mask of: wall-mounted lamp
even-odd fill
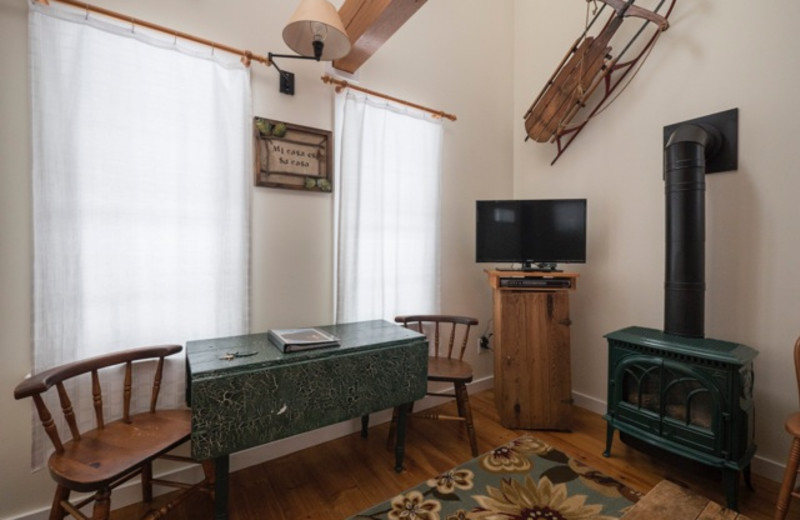
[[[283,31],[283,39],[287,46],[297,53],[297,55],[268,53],[269,62],[276,68],[280,76],[280,92],[294,96],[294,74],[280,69],[274,61],[275,58],[309,59],[319,61],[331,61],[345,56],[350,52],[351,46],[348,36],[335,7],[328,0],[302,0],[296,11]]]

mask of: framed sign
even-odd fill
[[[260,186],[308,191],[331,192],[333,187],[331,170],[331,132],[327,131],[259,117],[255,117],[253,123],[255,166],[255,185]]]

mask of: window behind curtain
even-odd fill
[[[439,313],[440,203],[442,123],[418,112],[396,107],[381,100],[347,91],[336,102],[336,122],[339,165],[336,195],[336,256],[335,263],[336,321],[340,323],[372,319],[393,319],[396,314]]]
[[[29,20],[32,103],[32,160],[34,223],[34,371],[107,352],[149,344],[184,343],[188,340],[245,333],[248,329],[250,108],[249,72],[234,57],[214,56],[211,49],[177,50],[186,44],[143,34],[143,29],[117,26],[82,13],[75,15],[32,3]],[[175,355],[167,367],[159,403],[173,407],[183,404],[184,362]],[[73,403],[83,424],[91,424],[90,393],[87,388],[81,403]],[[42,428],[35,421],[34,465],[44,461]],[[112,395],[113,375],[104,380],[104,395]]]

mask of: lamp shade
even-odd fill
[[[337,59],[345,56],[350,52],[351,44],[348,36],[335,7],[326,0],[302,0],[294,14],[284,29],[282,35],[287,46],[297,53],[303,56],[314,56],[314,41],[320,41],[324,44],[320,60],[328,61]]]

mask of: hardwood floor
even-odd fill
[[[462,425],[453,421],[432,421],[419,419],[412,422],[408,430],[405,472],[395,473],[393,452],[386,449],[387,423],[372,427],[366,440],[356,433],[233,473],[230,478],[230,520],[295,520],[300,519],[341,520],[418,484],[436,474],[471,459],[469,445]],[[675,481],[721,504],[725,502],[719,474],[673,456],[667,457],[644,453],[624,444],[615,437],[611,458],[604,458],[606,424],[600,415],[576,407],[572,432],[509,430],[500,425],[494,402],[493,391],[489,390],[470,396],[480,452],[485,452],[524,433],[530,433],[553,446],[641,492],[647,492],[663,478]],[[739,495],[740,511],[754,520],[771,519],[779,484],[753,474],[754,493],[742,486]],[[190,500],[171,513],[170,518],[212,519],[210,498],[201,496]],[[114,511],[114,520],[132,520],[144,510],[140,504]],[[800,517],[800,501],[794,500],[788,518]],[[455,407],[450,402],[442,407]]]

